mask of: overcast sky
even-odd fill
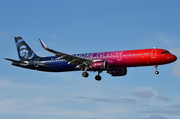
[[[180,58],[180,0],[86,0],[10,0],[1,0],[0,5],[0,50],[1,52],[0,59],[0,119],[95,119],[180,119],[180,59],[171,64],[159,66],[158,68],[160,75],[155,75],[155,70],[153,66],[149,67],[128,68],[128,72],[126,76],[120,77],[112,77],[105,72],[101,73],[102,81],[98,82],[94,78],[97,73],[90,72],[88,79],[81,76],[82,71],[62,73],[49,73],[20,68],[11,65],[11,62],[5,60],[2,58],[10,58],[18,60],[17,50],[15,45],[14,36],[21,36],[39,56],[53,56],[54,54],[45,51],[41,46],[38,40],[40,38],[45,42],[48,47],[68,54],[111,51],[151,48],[153,47],[166,49]]]

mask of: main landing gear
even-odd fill
[[[98,75],[95,76],[95,78],[98,82],[99,81],[102,79],[100,75],[99,74],[103,71],[98,71]],[[82,73],[82,76],[86,78],[90,75],[85,71],[85,72]]]
[[[98,74],[97,76],[96,74],[95,78],[98,82],[99,81],[102,79],[100,75],[99,75],[102,71],[99,71]]]
[[[88,74],[86,71],[82,73],[82,76],[86,78],[90,75]]]
[[[160,74],[159,73],[159,71],[157,71],[157,67],[159,66],[155,65],[154,66],[156,71],[155,72],[156,75]]]

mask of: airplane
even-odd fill
[[[52,72],[61,72],[74,71],[78,71],[82,70],[83,71],[82,76],[87,78],[89,76],[88,71],[98,72],[98,75],[95,76],[95,79],[100,82],[101,78],[100,73],[104,72],[102,71],[106,71],[112,76],[125,76],[127,73],[127,68],[132,67],[150,66],[154,66],[155,68],[155,74],[160,74],[157,70],[158,65],[162,65],[171,63],[176,61],[177,57],[169,52],[168,50],[155,48],[145,49],[132,50],[116,51],[102,52],[90,53],[76,54],[72,54],[72,55],[64,53],[48,48],[40,38],[39,40],[43,48],[48,51],[55,54],[55,56],[47,57],[40,57],[37,55],[35,53],[28,45],[23,39],[21,36],[16,36],[18,37],[14,37],[18,53],[19,59],[21,60],[17,60],[6,58],[3,59],[7,60],[12,61],[12,65],[20,67],[25,68],[41,71]]]

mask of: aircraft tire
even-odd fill
[[[100,75],[96,75],[95,78],[97,81],[101,81],[101,76]]]
[[[82,75],[82,76],[86,78],[90,75],[86,72],[83,72]]]
[[[155,71],[155,74],[158,75],[159,73],[159,71]]]

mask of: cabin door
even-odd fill
[[[157,50],[156,49],[152,49],[151,54],[151,58],[156,58],[156,54]]]
[[[117,56],[117,61],[121,61],[122,59],[122,53],[124,52],[120,52]]]

